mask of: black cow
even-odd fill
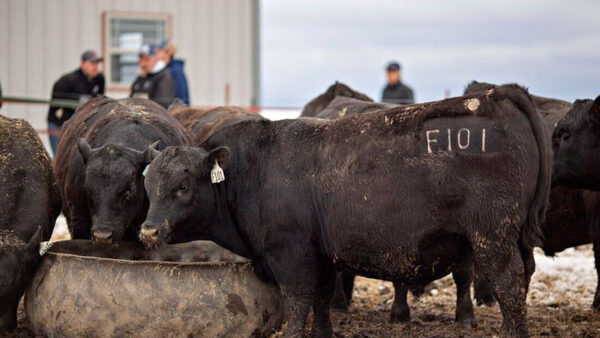
[[[72,238],[77,239],[88,239],[93,238],[101,242],[108,242],[122,240],[132,241],[137,239],[137,232],[146,215],[148,203],[143,184],[143,172],[149,162],[149,146],[169,146],[190,144],[187,133],[183,127],[159,105],[149,100],[133,98],[118,100],[103,98],[97,98],[89,101],[78,109],[74,117],[67,122],[62,129],[56,157],[56,170],[58,183],[64,203],[63,210],[68,222]]]
[[[599,158],[600,144],[600,95],[594,100],[576,100],[572,107],[557,125],[552,136],[552,143],[554,156],[553,175],[553,191],[559,189],[570,191],[581,192],[577,194],[572,192],[569,200],[573,206],[572,224],[570,229],[562,232],[562,236],[575,237],[583,244],[593,242],[596,269],[600,276],[600,191],[600,177],[597,173],[597,158]],[[594,309],[600,311],[600,277],[592,305]],[[588,189],[594,191],[587,191],[578,189]]]
[[[352,89],[343,83],[336,82],[328,88],[325,93],[318,96],[307,104],[305,106],[301,112],[301,117],[316,117],[321,112],[337,97],[342,97],[355,98],[363,101],[372,102],[372,99],[365,95]]]
[[[141,240],[150,246],[206,238],[252,260],[258,275],[276,281],[285,297],[288,317],[287,336],[303,336],[309,308],[314,309],[313,336],[332,336],[329,308],[335,277],[335,268],[373,278],[401,281],[410,286],[428,283],[449,273],[453,265],[471,257],[493,287],[504,317],[502,332],[512,336],[527,336],[525,299],[534,264],[532,248],[542,242],[540,226],[550,187],[550,153],[541,122],[526,90],[514,85],[500,87],[485,95],[474,95],[332,120],[245,121],[216,133],[199,148],[170,147],[165,150],[151,163],[145,183],[150,202],[148,214],[140,233]],[[239,134],[246,136],[243,142],[230,142]]]
[[[0,332],[11,331],[17,326],[17,305],[27,285],[32,277],[39,259],[38,250],[40,241],[49,239],[61,206],[61,202],[50,159],[35,130],[24,120],[7,118],[0,115],[0,285]]]
[[[542,248],[546,255],[552,256],[556,253],[571,247],[590,243],[594,244],[595,257],[600,261],[600,193],[592,191],[558,186],[551,188],[550,201],[542,227],[544,238]],[[549,141],[551,140],[555,125],[564,117],[572,106],[569,102],[532,95],[532,99],[541,118]],[[476,273],[475,278],[475,297],[479,304],[492,304],[494,300],[488,287],[481,282]],[[497,86],[492,84],[473,81],[465,90],[465,94],[482,93]],[[593,306],[596,310],[600,310],[600,282],[597,286]],[[560,170],[555,168],[554,179],[561,175]],[[582,102],[577,102],[574,107],[583,107]],[[563,133],[557,129],[556,135]],[[554,140],[559,141],[560,137]]]
[[[394,104],[380,103],[342,96],[338,96],[333,99],[328,106],[316,114],[315,118],[334,119],[354,115],[370,113],[399,106]],[[472,279],[471,259],[467,259],[466,266],[458,265],[453,269],[453,277],[457,285],[457,303],[455,320],[461,323],[467,327],[472,327],[476,325],[470,294],[470,286]],[[395,295],[391,310],[390,319],[391,323],[410,321],[410,309],[407,300],[408,288],[400,282],[394,282],[394,287]],[[355,275],[344,271],[338,279],[332,305],[335,309],[347,310],[348,306],[352,299]],[[418,297],[423,293],[425,285],[421,286],[413,286],[412,291],[413,295]]]

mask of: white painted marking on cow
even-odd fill
[[[210,174],[211,176],[211,182],[214,184],[219,183],[225,180],[224,172],[220,166],[219,167],[218,161],[215,161],[215,164]]]
[[[463,128],[459,130],[457,136],[457,141],[459,149],[465,149],[469,147],[470,143],[470,130],[466,128]],[[463,144],[462,139],[463,132],[466,132],[466,144]]]
[[[451,145],[451,130],[449,127],[447,130],[448,134],[447,132],[448,142],[448,151],[451,151],[452,150]]]
[[[432,153],[431,144],[432,143],[437,143],[437,139],[430,139],[430,134],[435,133],[439,133],[439,129],[435,129],[437,130],[427,130],[426,133],[427,147],[428,153]]]
[[[470,99],[465,102],[466,104],[467,109],[473,112],[474,111],[479,107],[480,103],[480,102],[477,98],[473,98],[471,99]]]
[[[486,130],[484,127],[482,130],[482,152],[485,152],[486,151],[485,146]]]

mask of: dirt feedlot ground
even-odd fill
[[[409,324],[388,324],[389,309],[393,300],[393,288],[391,283],[357,277],[354,294],[354,300],[349,313],[333,312],[334,336],[339,337],[487,337],[498,336],[502,320],[498,306],[490,307],[476,307],[475,312],[478,322],[478,327],[469,331],[454,323],[455,287],[450,276],[435,282],[436,286],[427,292],[420,300],[409,298],[412,320]],[[535,337],[600,337],[600,313],[593,312],[591,305],[596,285],[596,274],[591,246],[585,246],[575,249],[569,249],[559,254],[554,259],[543,256],[540,252],[536,253],[536,271],[532,278],[528,300],[528,309],[530,333]],[[21,309],[20,315],[19,328],[13,336],[20,337],[32,337]]]

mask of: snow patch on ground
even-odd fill
[[[54,229],[52,235],[50,239],[50,242],[54,242],[59,241],[72,239],[71,238],[68,228],[66,218],[61,214],[60,214],[56,221]]]
[[[563,305],[589,307],[593,300],[597,282],[597,276],[594,264],[594,258],[591,244],[575,248],[571,248],[559,253],[554,257],[545,256],[540,250],[536,249],[534,256],[536,263],[536,270],[533,276],[530,285],[530,291],[528,295],[528,302],[552,306],[559,306]]]

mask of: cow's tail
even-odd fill
[[[518,108],[526,114],[536,141],[539,154],[539,168],[537,184],[534,198],[528,212],[527,221],[521,230],[521,248],[529,252],[536,246],[541,246],[543,242],[542,224],[548,203],[551,185],[551,179],[552,159],[550,147],[542,121],[536,110],[533,102],[527,91],[522,87],[515,85],[509,85],[505,87],[512,89],[506,91],[506,95]]]

